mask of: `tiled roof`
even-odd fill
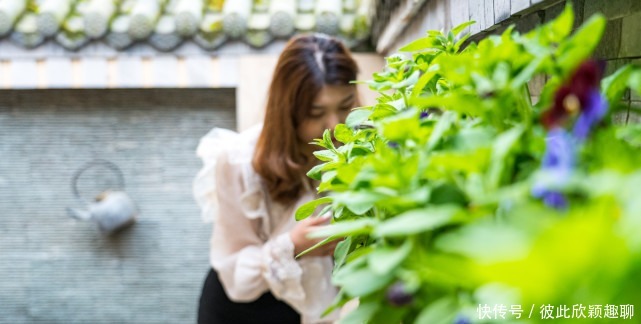
[[[358,45],[369,38],[373,0],[149,0],[0,0],[0,42],[11,41],[26,49],[35,48],[50,39],[69,51],[76,51],[91,43],[101,42],[118,51],[125,50],[135,43],[148,43],[159,51],[171,51],[186,41],[195,43],[204,50],[215,50],[231,40],[240,40],[256,48],[264,47],[275,39],[285,39],[296,33],[316,31],[340,37],[351,47]]]

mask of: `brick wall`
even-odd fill
[[[202,164],[194,154],[199,137],[215,126],[235,128],[235,97],[233,89],[188,89],[132,90],[44,90],[0,91],[0,255],[0,323],[194,323],[200,289],[208,267],[208,246],[210,226],[201,222],[199,211],[191,195],[191,181]],[[141,213],[137,224],[113,237],[102,237],[91,224],[70,218],[65,211],[66,206],[81,207],[71,194],[70,183],[73,174],[81,165],[94,158],[104,158],[117,164],[125,174],[126,190],[139,206]]]

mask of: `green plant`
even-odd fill
[[[335,148],[329,131],[314,143],[323,148],[314,154],[322,162],[307,174],[321,182],[318,190],[328,195],[302,206],[297,212],[297,220],[310,216],[319,205],[334,213],[332,224],[314,233],[318,237],[329,237],[320,244],[343,237],[335,252],[334,283],[342,288],[333,309],[358,296],[360,306],[344,320],[348,323],[411,323],[492,322],[480,314],[481,305],[522,305],[525,319],[533,306],[534,314],[530,321],[542,320],[549,305],[641,305],[641,297],[635,290],[641,286],[641,190],[641,126],[615,125],[611,117],[623,108],[620,98],[628,87],[641,94],[641,68],[627,65],[601,81],[601,65],[589,59],[603,32],[606,19],[596,14],[572,34],[573,18],[570,5],[557,19],[522,35],[510,28],[503,33],[463,47],[468,36],[457,37],[470,21],[445,34],[436,30],[400,49],[412,55],[389,56],[384,71],[374,74],[369,86],[380,94],[376,105],[356,109],[332,134],[342,145]],[[527,83],[535,77],[547,78],[538,103],[531,102]]]

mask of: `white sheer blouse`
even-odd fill
[[[272,200],[265,190],[260,177],[253,169],[251,161],[256,141],[260,133],[261,127],[255,127],[239,134],[228,130],[215,128],[202,138],[196,152],[203,161],[204,166],[194,180],[194,195],[201,209],[204,221],[214,221],[210,252],[210,264],[216,271],[229,298],[239,302],[255,300],[268,290],[277,298],[287,303],[300,313],[303,323],[325,323],[334,321],[339,315],[335,312],[321,319],[321,315],[334,299],[337,291],[330,281],[333,264],[332,257],[312,257],[294,258],[294,247],[289,234],[296,222],[293,214],[300,205],[315,198],[315,194],[310,187],[293,206],[285,206]]]

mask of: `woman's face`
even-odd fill
[[[321,138],[325,129],[333,130],[337,124],[344,123],[347,116],[357,101],[356,87],[352,85],[325,85],[317,95],[309,111],[308,115],[302,122],[297,130],[297,134],[301,142],[306,144],[311,142],[317,138]]]

